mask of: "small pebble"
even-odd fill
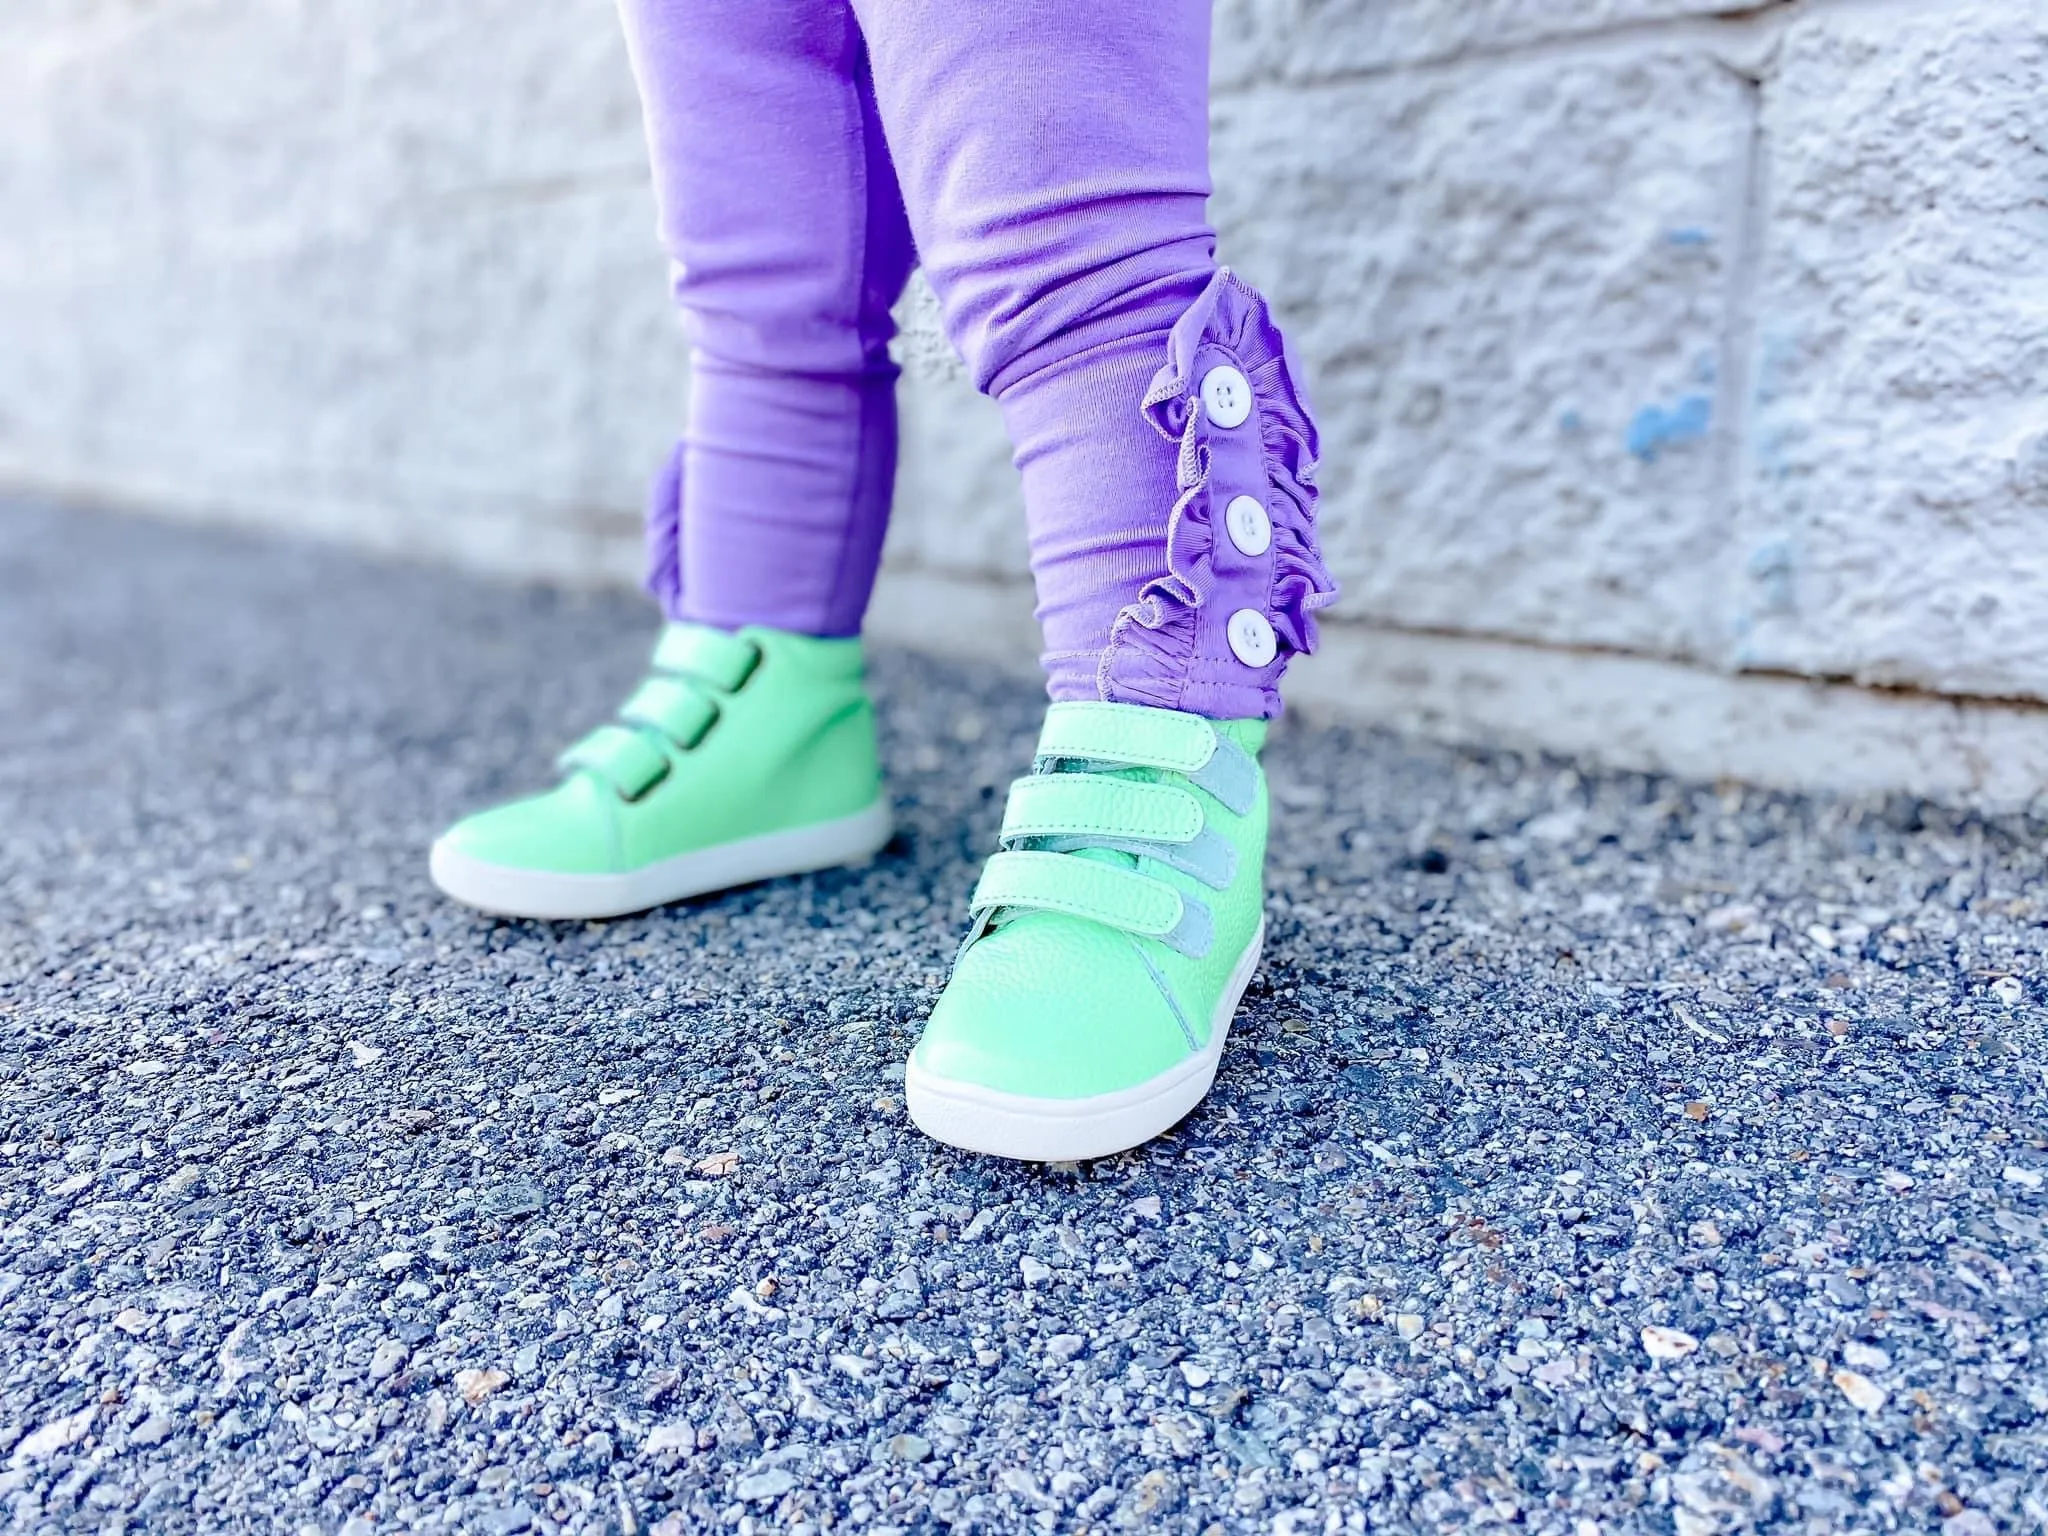
[[[1854,1406],[1867,1413],[1874,1413],[1883,1408],[1888,1396],[1886,1390],[1857,1371],[1844,1368],[1832,1372],[1832,1382]]]
[[[1653,1359],[1673,1361],[1685,1358],[1695,1352],[1699,1346],[1698,1338],[1682,1330],[1658,1325],[1646,1325],[1640,1331],[1641,1346]]]
[[[929,1441],[915,1434],[903,1433],[892,1437],[887,1444],[887,1451],[890,1457],[897,1461],[913,1464],[925,1462],[932,1455],[932,1447]]]
[[[473,1406],[480,1405],[512,1379],[507,1372],[493,1368],[471,1368],[456,1372],[453,1383],[465,1401]]]
[[[750,1502],[764,1502],[779,1498],[797,1485],[795,1475],[786,1468],[776,1467],[740,1478],[735,1486],[735,1493],[740,1499]]]
[[[379,1343],[373,1354],[368,1370],[371,1380],[381,1381],[393,1375],[409,1358],[410,1350],[401,1340],[387,1339]]]

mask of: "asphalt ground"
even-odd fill
[[[872,868],[780,882],[604,925],[490,921],[440,900],[425,878],[429,838],[462,810],[545,782],[552,753],[605,715],[639,675],[653,621],[634,599],[507,586],[317,549],[17,502],[0,505],[0,1524],[19,1532],[1277,1531],[1510,1527],[1545,1533],[2042,1529],[2048,1521],[2043,1222],[2048,1200],[2044,829],[1916,804],[1798,799],[1284,723],[1267,751],[1276,797],[1267,948],[1209,1102],[1150,1148],[1080,1167],[999,1164],[928,1144],[903,1117],[900,1065],[942,980],[1010,778],[1026,768],[1040,702],[1015,676],[883,651],[874,668],[901,836]]]

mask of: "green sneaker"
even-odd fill
[[[884,847],[892,833],[858,639],[818,639],[759,626],[732,633],[692,623],[667,627],[653,653],[653,675],[626,701],[618,723],[604,725],[561,756],[566,780],[551,792],[483,812],[459,822],[432,845],[430,874],[443,893],[486,911],[529,918],[589,919],[615,916],[746,883],[866,860]]]
[[[1031,775],[1012,786],[999,843],[972,898],[974,923],[906,1070],[907,1106],[913,1122],[934,1139],[973,1151],[1043,1162],[1100,1157],[1136,1146],[1172,1127],[1202,1100],[1212,1084],[1232,1016],[1258,962],[1264,933],[1262,874],[1267,818],[1267,790],[1256,756],[1267,730],[1263,720],[1220,722],[1170,710],[1104,703],[1058,703],[1050,707]]]

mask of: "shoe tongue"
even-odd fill
[[[1084,848],[1073,851],[1065,856],[1109,865],[1134,871],[1139,865],[1138,857],[1119,850],[1104,848]]]
[[[1248,718],[1240,720],[1213,722],[1219,734],[1231,740],[1256,759],[1264,744],[1272,722],[1264,719]]]

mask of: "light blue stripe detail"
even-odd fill
[[[1213,946],[1214,938],[1213,918],[1206,904],[1183,894],[1183,911],[1179,923],[1159,941],[1195,960],[1205,957]]]
[[[1136,939],[1127,935],[1127,939],[1145,967],[1160,994],[1172,1013],[1191,1052],[1200,1049],[1200,1044],[1168,981]]]
[[[1259,771],[1251,755],[1219,731],[1216,742],[1216,751],[1207,764],[1186,777],[1207,791],[1239,817],[1250,813],[1256,798]]]

